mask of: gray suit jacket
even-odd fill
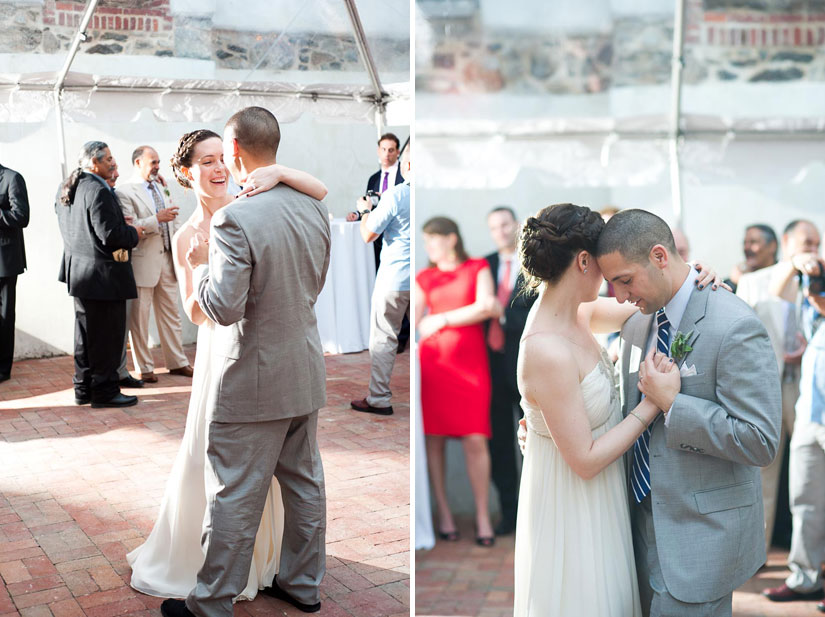
[[[714,291],[693,289],[678,331],[685,333],[692,331],[691,350],[679,364],[695,365],[696,376],[682,377],[681,390],[674,401],[667,428],[661,416],[653,423],[650,444],[651,502],[662,574],[669,593],[682,602],[699,603],[714,601],[743,584],[765,562],[764,525],[759,466],[767,466],[776,455],[780,432],[781,410],[780,380],[771,343],[761,322],[744,302],[724,290]],[[621,354],[624,413],[639,404],[638,377],[638,355],[643,360],[654,316],[638,314],[628,319],[622,331]]]
[[[324,359],[314,309],[316,299],[324,284],[330,257],[330,227],[326,206],[282,184],[269,191],[239,200],[217,211],[212,219],[209,246],[209,265],[196,268],[193,278],[200,308],[216,325],[212,344],[216,374],[210,382],[211,419],[220,422],[256,422],[284,419],[306,415],[324,406],[326,402]]]

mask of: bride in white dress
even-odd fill
[[[208,239],[211,218],[215,211],[236,199],[227,193],[228,172],[223,163],[223,148],[220,136],[209,130],[199,130],[182,136],[171,165],[179,182],[186,188],[193,188],[198,201],[195,211],[173,237],[173,256],[185,312],[191,321],[198,326],[197,346],[191,395],[183,439],[168,480],[156,522],[146,542],[128,554],[127,559],[132,569],[131,586],[140,592],[159,597],[185,598],[194,586],[204,559],[201,540],[206,503],[204,480],[206,444],[206,411],[209,405],[207,384],[212,377],[212,355],[210,350],[214,325],[200,310],[192,283],[192,273],[184,257],[195,233]],[[279,484],[273,477],[256,540],[247,585],[235,600],[253,600],[260,589],[271,584],[277,571],[284,517],[284,511]],[[320,200],[326,195],[326,186],[310,175],[278,164],[256,170],[247,180],[247,186],[255,187],[250,194],[266,190],[278,183],[283,182]]]
[[[521,233],[520,250],[523,267],[540,292],[528,318],[520,347],[518,379],[527,431],[516,528],[514,616],[519,617],[567,617],[575,615],[597,615],[601,617],[641,617],[627,494],[627,484],[623,456],[661,411],[645,399],[623,419],[615,369],[606,354],[593,337],[593,332],[616,332],[637,307],[597,296],[603,280],[595,258],[596,242],[604,224],[599,214],[583,207],[563,204],[548,207],[526,221]],[[666,356],[656,355],[655,368],[678,380],[678,371]],[[703,268],[701,284],[714,279],[714,273]]]

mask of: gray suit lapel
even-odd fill
[[[626,402],[626,413],[638,406],[641,397],[638,387],[638,366],[633,366],[637,370],[631,374],[629,365],[631,354],[631,349],[635,346],[641,350],[641,357],[640,362],[644,361],[646,347],[653,321],[653,315],[647,316],[641,314],[636,319],[626,337],[629,348],[626,355],[625,362],[624,377],[625,381],[624,385]]]
[[[706,288],[705,290],[699,290],[695,287],[691,293],[686,309],[678,328],[678,332],[685,334],[692,333],[688,341],[691,347],[696,348],[696,342],[700,335],[697,325],[705,316],[709,294],[719,292],[712,292]],[[684,363],[691,353],[689,351],[684,357],[679,359],[679,363]]]

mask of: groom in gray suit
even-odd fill
[[[732,591],[749,579],[766,560],[759,466],[767,466],[776,456],[781,420],[780,380],[772,346],[763,325],[747,305],[730,293],[696,288],[697,271],[678,256],[669,226],[660,218],[643,210],[624,210],[610,218],[598,242],[598,263],[605,278],[613,284],[618,302],[632,301],[642,310],[627,321],[622,331],[621,366],[624,410],[633,409],[644,394],[666,412],[655,420],[628,454],[628,481],[637,569],[644,615],[721,617],[732,615]],[[675,362],[681,376],[679,388],[672,374],[655,370],[653,351],[667,352],[664,364]]]
[[[213,214],[207,248],[196,238],[186,257],[194,269],[193,283],[201,310],[216,324],[213,341],[217,372],[210,380],[206,464],[207,509],[202,542],[207,556],[187,600],[166,600],[161,607],[164,616],[232,617],[232,600],[247,584],[255,539],[273,473],[279,481],[286,513],[277,579],[263,591],[310,613],[320,610],[319,588],[325,569],[326,508],[323,471],[316,438],[318,410],[326,404],[324,359],[313,307],[325,281],[330,255],[330,230],[327,209],[319,202],[282,184],[264,193],[239,199]],[[252,170],[274,163],[281,133],[276,118],[264,108],[252,107],[239,111],[227,123],[224,134],[224,160],[238,184]]]

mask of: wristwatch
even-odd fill
[[[365,215],[370,213],[372,211],[368,209],[366,209],[359,212],[359,221]]]

